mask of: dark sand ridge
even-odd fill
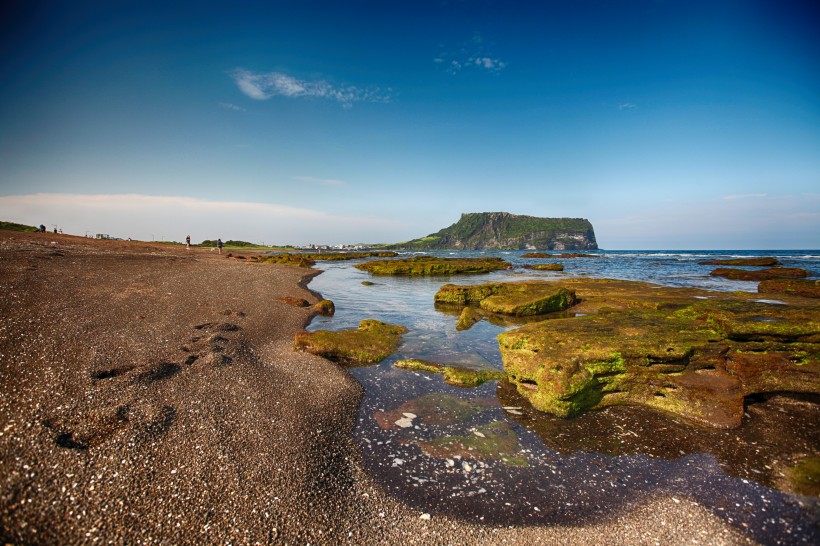
[[[688,498],[650,498],[630,511],[582,526],[498,527],[472,525],[434,514],[430,520],[386,494],[362,469],[359,451],[351,435],[362,390],[344,370],[326,360],[292,350],[294,334],[310,320],[310,311],[274,301],[275,297],[294,296],[318,302],[318,296],[299,286],[308,280],[304,269],[268,264],[252,264],[203,251],[147,243],[103,241],[51,234],[24,234],[2,231],[0,239],[0,540],[30,544],[127,543],[210,544],[214,543],[351,544],[565,544],[744,543],[748,540]]]

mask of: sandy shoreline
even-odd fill
[[[429,521],[387,494],[363,472],[358,448],[351,437],[362,388],[341,368],[316,356],[292,351],[294,334],[310,320],[310,312],[273,300],[288,295],[317,301],[317,295],[304,288],[306,270],[270,264],[253,264],[201,250],[133,242],[96,241],[70,236],[0,232],[0,385],[0,539],[13,544],[143,543],[202,544],[228,543],[349,544],[563,544],[746,543],[746,538],[689,499],[654,498],[633,510],[592,525],[513,528],[469,525],[434,513]]]

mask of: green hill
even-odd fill
[[[455,224],[422,238],[387,246],[391,248],[426,250],[447,249],[470,250],[497,249],[587,250],[598,249],[592,224],[587,219],[577,218],[546,218],[511,214],[504,212],[486,212],[484,213],[464,213]]]

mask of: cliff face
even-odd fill
[[[517,215],[504,212],[490,212],[486,213],[466,213],[454,224],[426,237],[395,245],[396,248],[427,250],[440,249],[477,250],[492,249],[589,250],[598,249],[592,224],[587,219],[573,218],[545,218]]]

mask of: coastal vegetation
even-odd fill
[[[6,221],[0,221],[0,229],[5,230],[17,231],[28,232],[35,232],[39,231],[37,227]]]

